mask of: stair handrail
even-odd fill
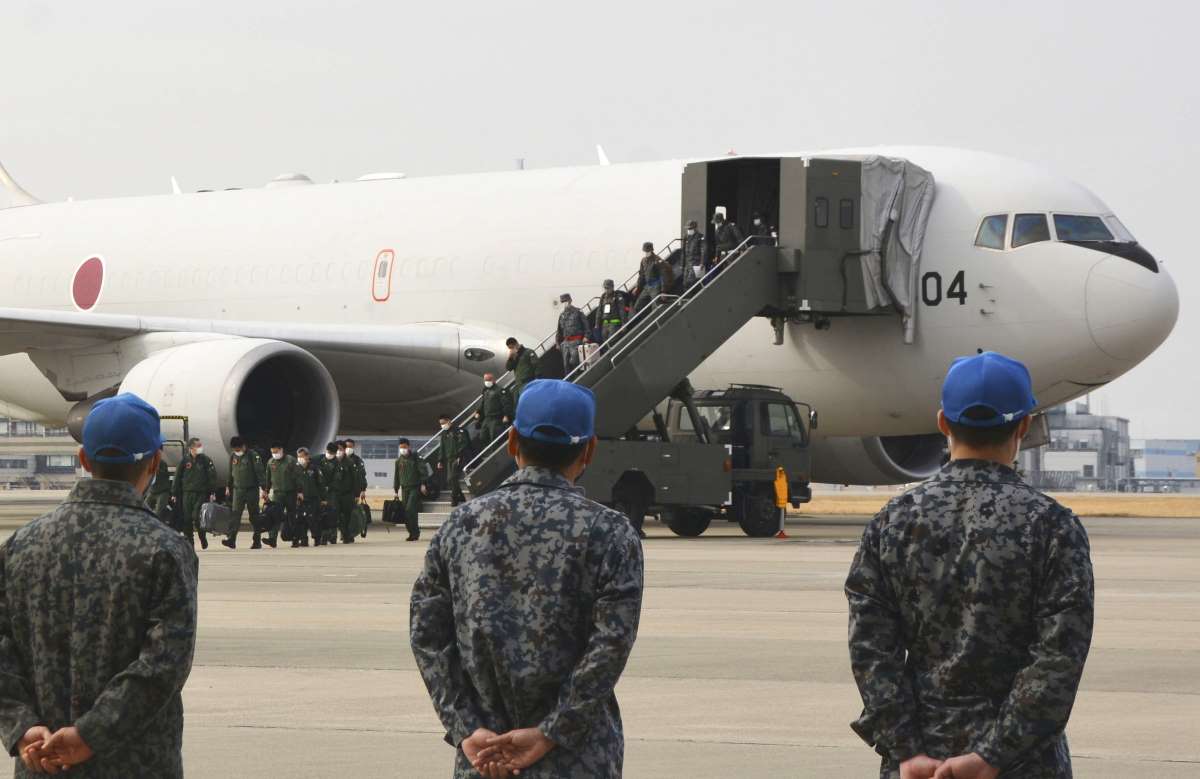
[[[466,405],[451,421],[451,427],[461,426],[469,422],[481,403],[482,394]],[[442,432],[440,428],[436,433],[425,441],[417,451],[418,458],[427,458],[440,443]],[[531,349],[540,358],[551,348],[557,345],[557,329]],[[631,294],[636,287],[636,282],[640,275],[640,269],[634,272],[618,288],[627,294]],[[661,260],[666,261],[670,254],[671,247],[682,242],[681,238],[677,237],[672,239],[655,253]],[[503,388],[510,387],[515,380],[511,371],[507,371],[496,379],[496,386]],[[594,296],[581,309],[586,317],[594,311],[599,304],[600,296]],[[636,313],[632,321],[637,318]]]

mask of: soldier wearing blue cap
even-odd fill
[[[550,777],[620,777],[623,759],[623,730],[614,690],[637,636],[644,575],[640,540],[624,515],[589,500],[573,485],[593,457],[595,401],[590,390],[561,381],[536,380],[522,391],[507,444],[519,470],[494,491],[458,507],[433,537],[411,597],[410,638],[416,661],[446,732],[445,740],[457,749],[454,777],[498,776],[535,766],[536,775]]]
[[[188,540],[159,521],[143,500],[157,472],[163,442],[158,411],[134,395],[122,394],[96,403],[84,423],[80,462],[94,478],[79,481],[64,504],[14,533],[0,549],[0,739],[9,753],[17,757],[16,777],[70,769],[68,774],[95,777],[182,777],[183,687],[189,675],[195,643],[197,606],[197,558]]]
[[[1022,482],[1012,466],[1036,405],[1028,370],[1021,363],[998,353],[987,352],[953,362],[944,381],[938,427],[949,441],[950,461],[934,478],[888,503],[866,528],[845,586],[850,608],[849,654],[865,708],[851,727],[882,756],[881,777],[1061,779],[1073,775],[1065,731],[1090,645],[1094,611],[1093,577],[1087,533],[1071,511]]]

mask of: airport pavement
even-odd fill
[[[847,665],[845,604],[841,585],[864,519],[839,517],[792,521],[789,541],[746,539],[734,528],[722,527],[699,539],[678,539],[659,526],[649,526],[645,607],[639,640],[618,693],[627,728],[626,777],[868,777],[877,775],[877,760],[847,727],[861,706]],[[407,596],[427,544],[404,544],[402,532],[384,533],[376,529],[364,543],[323,549],[231,551],[215,546],[201,555],[201,626],[195,667],[186,690],[185,760],[189,779],[240,777],[449,777],[452,758],[407,648]],[[1194,777],[1200,768],[1200,519],[1088,519],[1098,580],[1098,621],[1093,649],[1069,732],[1078,777]],[[0,505],[0,518],[14,522],[30,510]]]

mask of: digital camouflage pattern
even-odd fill
[[[922,752],[939,759],[976,751],[1006,777],[1058,779],[1072,775],[1065,730],[1091,641],[1094,606],[1093,576],[1087,535],[1080,521],[1066,508],[1023,483],[1013,469],[986,461],[961,460],[948,463],[936,477],[889,502],[866,528],[845,586],[850,608],[849,639],[852,667],[865,707],[851,727],[883,756],[881,777],[899,777],[898,762]]]
[[[183,704],[180,694],[191,668],[196,632],[198,559],[185,538],[161,523],[146,507],[140,495],[124,482],[87,479],[78,482],[62,506],[17,531],[0,549],[0,738],[11,755],[28,727],[43,723],[53,731],[74,724],[96,756],[66,774],[91,779],[128,779],[132,777],[182,777]],[[16,777],[32,776],[17,759]]]
[[[623,515],[593,502],[554,471],[532,467],[519,470],[498,489],[457,508],[432,539],[410,601],[410,638],[416,660],[451,744],[457,746],[479,726],[500,732],[534,725],[559,745],[521,776],[581,779],[621,776],[624,744],[621,720],[614,689],[634,644],[639,621],[643,583],[642,551],[639,538]],[[453,775],[459,779],[478,776],[459,748]]]

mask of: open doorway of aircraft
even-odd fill
[[[192,430],[216,447],[236,433],[260,443],[321,446],[336,434],[428,433],[440,411],[455,411],[475,398],[483,372],[504,373],[508,336],[535,347],[555,325],[561,292],[590,301],[605,278],[624,279],[636,268],[642,241],[652,241],[670,257],[688,220],[696,220],[712,248],[716,212],[744,226],[755,211],[766,216],[777,232],[770,300],[713,348],[689,377],[698,389],[752,383],[777,387],[820,410],[821,425],[813,434],[813,480],[855,484],[905,483],[930,475],[941,463],[943,443],[934,426],[939,383],[953,357],[989,349],[1010,354],[1029,365],[1042,408],[1079,396],[1132,369],[1170,335],[1179,301],[1171,276],[1094,193],[1038,166],[986,153],[934,147],[883,147],[430,177],[372,176],[353,182],[315,184],[301,175],[282,177],[263,188],[51,203],[41,202],[0,171],[0,191],[10,203],[0,214],[0,413],[54,423],[80,419],[94,401],[120,390],[137,392],[167,414],[188,415]]]

